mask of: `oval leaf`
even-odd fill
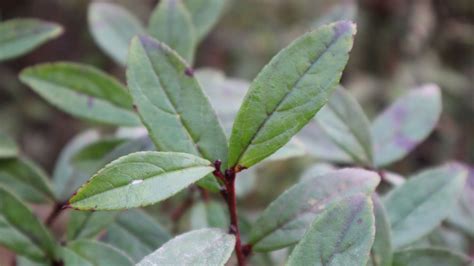
[[[126,252],[136,263],[144,257],[154,251],[171,238],[171,235],[157,222],[151,217],[144,212],[136,209],[132,209],[124,212],[119,215],[114,223],[108,227],[105,239],[106,242]]]
[[[372,146],[370,128],[370,123],[363,110],[355,98],[350,95],[344,88],[339,87],[334,92],[326,106],[323,107],[320,112],[316,115],[316,119],[321,127],[328,135],[334,143],[347,153],[356,163],[367,166],[372,166]]]
[[[147,256],[136,265],[139,266],[168,265],[217,265],[224,265],[230,257],[235,245],[235,239],[234,235],[229,234],[222,230],[218,229],[199,229],[183,234],[172,239],[161,247],[160,249]]]
[[[230,1],[224,0],[184,0],[184,3],[188,10],[191,15],[192,20],[195,30],[198,41],[203,39],[217,22],[219,18],[222,14],[226,5]]]
[[[288,259],[287,266],[298,265],[319,265],[323,266],[335,265],[366,265],[369,258],[369,252],[374,240],[375,229],[374,226],[374,218],[372,208],[372,203],[368,197],[360,195],[347,198],[335,203],[330,206],[317,218],[314,221],[299,243],[298,243]]]
[[[0,61],[15,58],[29,52],[48,41],[57,37],[62,34],[63,30],[61,26],[57,24],[36,19],[12,19],[0,23]]]
[[[393,258],[391,241],[391,232],[390,225],[388,220],[388,216],[383,205],[378,196],[374,194],[372,197],[372,201],[374,204],[375,228],[375,236],[374,243],[371,250],[370,260],[369,261],[368,266],[392,266],[392,258]]]
[[[67,238],[69,241],[74,240],[88,238],[94,238],[109,225],[114,222],[118,212],[100,211],[96,212],[72,211],[69,216],[68,224],[67,229]]]
[[[114,125],[131,126],[141,125],[139,120],[132,110],[132,100],[125,87],[112,77],[101,71],[90,66],[73,63],[47,63],[28,68],[22,71],[20,75],[20,80],[29,86],[38,94],[53,105],[62,110],[74,116],[96,122]]]
[[[151,15],[149,23],[148,31],[153,37],[166,44],[184,58],[188,62],[192,64],[194,56],[196,44],[194,29],[190,15],[187,9],[181,0],[161,0]]]
[[[110,210],[131,208],[149,205],[165,199],[173,195],[212,172],[214,169],[209,161],[197,157],[189,154],[168,152],[137,152],[120,158],[107,165],[91,178],[86,184],[81,187],[73,197],[69,200],[69,204],[74,208],[82,210]]]
[[[255,223],[251,231],[249,242],[253,245],[253,249],[257,251],[269,251],[282,248],[298,242],[303,236],[308,227],[311,223],[325,208],[329,203],[340,200],[344,197],[361,193],[369,195],[373,192],[380,181],[379,177],[375,172],[359,169],[349,169],[337,170],[308,178],[298,183],[281,195],[266,209]]]
[[[52,236],[26,205],[20,201],[17,197],[10,193],[7,188],[0,186],[0,245],[4,246],[13,251],[17,254],[25,256],[36,261],[41,261],[50,258],[56,258],[55,252],[56,244]]]
[[[449,216],[461,192],[467,173],[465,168],[457,164],[450,164],[444,166],[424,171],[410,178],[404,183],[389,193],[384,200],[393,233],[393,246],[397,249],[403,246],[411,243],[427,234],[437,227],[443,220]]]
[[[441,98],[441,92],[438,86],[434,84],[428,84],[414,90],[401,97],[374,120],[371,128],[373,139],[375,164],[379,167],[385,166],[402,158],[415,148],[418,144],[427,138],[434,128],[437,123],[440,116],[442,107]]]
[[[128,257],[121,251],[113,247],[103,243],[95,241],[89,240],[79,240],[70,243],[64,248],[62,250],[63,260],[65,265],[110,265],[123,266],[134,265],[131,259]]]
[[[247,168],[262,160],[276,151],[289,141],[303,126],[307,124],[325,103],[338,83],[348,59],[348,54],[352,47],[355,25],[348,21],[344,21],[321,27],[302,36],[276,55],[267,66],[263,69],[252,83],[234,123],[230,139],[229,162],[230,167]]]
[[[5,134],[1,132],[0,133],[0,159],[10,158],[15,157],[18,155],[18,150],[19,150],[17,145],[10,137]]]
[[[409,249],[397,252],[394,255],[394,259],[393,266],[457,266],[464,266],[473,265],[474,261],[468,257],[464,255],[448,250],[435,248],[422,248],[418,249]]]
[[[115,60],[119,64],[125,65],[127,58],[128,50],[131,39],[136,35],[145,33],[145,30],[138,19],[126,9],[118,5],[112,3],[98,2],[94,2],[89,6],[88,13],[88,19],[89,29],[95,41],[103,51]]]
[[[166,151],[184,152],[200,156],[212,162],[218,159],[222,160],[224,167],[227,160],[227,142],[226,137],[215,113],[197,81],[193,76],[192,70],[180,59],[178,55],[164,44],[156,41],[149,37],[143,36],[133,40],[130,51],[129,64],[127,71],[127,80],[135,103],[142,120],[149,132],[150,136],[159,150]],[[208,183],[198,183],[207,188],[218,190],[218,185],[213,176],[204,180]]]

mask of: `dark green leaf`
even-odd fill
[[[140,261],[145,256],[154,251],[171,238],[171,235],[157,222],[151,217],[144,212],[135,209],[126,211],[120,214],[114,223],[107,228],[106,242],[126,252],[136,262]]]
[[[150,18],[148,30],[150,34],[161,42],[165,43],[174,50],[188,62],[192,64],[194,56],[196,44],[195,33],[190,14],[186,7],[181,0],[161,0],[153,12]]]
[[[293,186],[274,201],[269,206],[255,223],[252,229],[249,242],[253,245],[255,251],[269,251],[282,248],[298,242],[303,236],[308,227],[311,223],[325,208],[329,203],[340,200],[344,197],[361,193],[369,195],[374,191],[380,180],[378,176],[375,172],[359,169],[351,168],[333,171],[328,173],[307,178]]]
[[[436,125],[440,116],[442,107],[441,98],[441,92],[438,86],[433,84],[428,84],[416,89],[412,90],[400,98],[375,119],[372,125],[372,131],[374,150],[374,159],[377,166],[381,167],[397,161],[402,158],[415,148],[418,144],[427,138]]]
[[[73,211],[70,214],[67,229],[67,240],[74,240],[86,238],[94,238],[109,225],[114,222],[118,212],[101,211],[97,212]]]
[[[224,208],[220,203],[213,201],[209,201],[205,202],[199,202],[194,205],[191,209],[190,214],[191,229],[212,228],[226,228],[229,226],[229,222],[228,215]]]
[[[0,186],[0,245],[4,246],[18,254],[29,258],[36,261],[41,261],[50,258],[56,258],[55,252],[56,244],[52,236],[26,205],[20,201],[17,197],[10,193],[7,188]]]
[[[235,245],[235,239],[234,235],[229,234],[220,229],[199,229],[177,236],[166,243],[160,248],[140,261],[136,266],[167,265],[190,265],[188,266],[197,265],[224,265],[230,257]]]
[[[89,240],[79,240],[70,243],[62,249],[62,254],[64,262],[64,265],[82,265],[86,266],[105,265],[123,266],[134,265],[131,259],[128,257],[121,251],[113,247],[103,243],[95,241]]]
[[[145,33],[145,30],[138,19],[124,8],[118,5],[108,2],[94,2],[89,6],[88,17],[89,28],[95,41],[103,51],[115,60],[119,64],[125,65],[130,41],[134,36]]]
[[[433,248],[421,248],[419,249],[410,249],[399,251],[394,254],[394,259],[393,266],[459,266],[467,266],[474,265],[474,261],[466,256],[449,250]]]
[[[18,150],[19,150],[16,144],[10,137],[5,134],[1,132],[0,133],[0,159],[10,158],[15,157],[18,155]]]
[[[78,190],[76,194],[69,200],[69,204],[76,209],[85,210],[112,210],[132,208],[149,205],[160,201],[172,196],[176,193],[202,178],[214,170],[209,161],[200,158],[189,154],[169,152],[137,152],[120,158],[107,165],[96,174],[84,185]]]
[[[374,204],[375,228],[375,236],[374,243],[371,250],[369,263],[366,265],[371,266],[391,266],[393,256],[392,252],[391,237],[391,230],[386,211],[378,196],[375,193],[372,197],[372,201]]]
[[[0,61],[15,58],[29,52],[48,41],[57,37],[64,31],[61,26],[57,24],[36,19],[11,19],[11,20],[0,22]]]
[[[465,168],[457,164],[449,164],[444,166],[431,169],[422,172],[410,178],[404,183],[389,193],[385,198],[384,203],[387,210],[393,234],[392,235],[393,245],[396,250],[418,239],[427,234],[439,225],[451,212],[461,192],[467,173]]]
[[[191,15],[192,21],[195,28],[196,36],[198,41],[202,40],[208,33],[217,22],[219,18],[222,14],[226,5],[230,1],[226,0],[184,0],[184,3]]]
[[[333,141],[337,145],[343,150],[352,158],[354,162],[367,166],[372,166],[372,147],[370,127],[370,123],[363,110],[355,98],[350,95],[344,88],[339,87],[334,92],[326,106],[325,105],[315,117],[321,127]]]
[[[24,158],[19,158],[17,159],[12,159],[0,160],[0,183],[9,188],[21,198],[26,201],[36,203],[43,203],[48,201],[52,202],[55,198],[50,182],[45,172],[31,161]]]
[[[347,21],[327,25],[306,34],[295,41],[273,58],[252,83],[234,123],[230,139],[229,158],[229,167],[249,167],[269,156],[289,141],[303,126],[307,124],[325,103],[338,83],[348,59],[348,54],[352,47],[355,25]]]
[[[101,71],[90,66],[74,63],[48,63],[27,68],[21,72],[20,77],[21,81],[27,84],[37,93],[53,105],[66,112],[74,116],[88,120],[112,125],[133,126],[137,126],[141,123],[136,115],[132,110],[132,100],[125,87],[112,77]]]
[[[193,76],[192,70],[169,48],[164,44],[156,41],[149,37],[143,37],[133,39],[130,51],[129,64],[127,71],[127,79],[133,98],[143,122],[147,128],[153,141],[159,150],[168,151],[184,152],[200,156],[212,162],[218,159],[222,160],[224,167],[227,160],[227,140],[215,113],[197,81]],[[211,175],[198,184],[210,189],[217,190],[219,185]]]
[[[338,202],[332,204],[315,219],[304,236],[294,249],[288,260],[287,265],[316,265],[327,266],[332,265],[336,266],[343,265],[366,265],[369,258],[370,249],[374,241],[374,233],[375,235],[373,208],[372,203],[368,197],[363,195],[359,195],[346,198]]]

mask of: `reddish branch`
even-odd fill
[[[55,203],[54,207],[53,207],[52,211],[47,218],[46,217],[45,223],[47,226],[51,226],[65,208],[66,205],[62,203]]]

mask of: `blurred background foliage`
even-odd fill
[[[427,140],[406,158],[391,166],[390,170],[403,174],[411,173],[419,169],[451,160],[462,161],[474,167],[474,1],[468,0],[358,0],[356,10],[346,10],[341,12],[353,12],[358,26],[358,32],[350,60],[341,83],[355,95],[371,119],[398,96],[409,89],[427,82],[437,83],[443,89],[443,113],[437,127]],[[24,154],[37,162],[50,173],[61,149],[77,133],[94,125],[79,121],[52,107],[19,82],[17,76],[21,69],[38,63],[56,61],[74,61],[93,65],[124,80],[124,68],[115,63],[99,49],[93,40],[87,24],[87,7],[91,1],[67,0],[1,0],[0,5],[0,19],[4,20],[20,17],[33,17],[60,23],[65,29],[65,33],[57,39],[46,44],[25,56],[0,64],[0,130],[6,132],[18,142]],[[332,8],[341,3],[351,4],[349,0],[235,0],[230,2],[218,25],[201,44],[197,53],[196,68],[211,67],[223,70],[227,76],[251,80],[273,55],[298,36],[320,23],[320,18],[337,11]],[[259,172],[258,183],[243,203],[253,209],[261,209],[297,179],[307,162],[297,159],[283,162],[277,162]],[[115,2],[124,6],[144,22],[158,1],[152,0],[120,0]],[[174,202],[166,202],[155,207],[161,209],[173,206]],[[106,132],[112,129],[100,126]],[[474,251],[471,244],[471,256]]]

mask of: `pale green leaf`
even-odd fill
[[[462,193],[457,204],[453,209],[451,214],[448,220],[448,223],[453,226],[460,229],[469,235],[474,239],[474,226],[472,226],[474,219],[474,168],[472,167],[466,166],[469,172],[468,176],[464,185],[464,188]]]
[[[118,213],[117,212],[103,211],[90,212],[80,211],[72,211],[69,216],[69,219],[67,229],[67,237],[68,241],[87,238],[94,238],[100,233],[108,226],[113,223]]]
[[[374,241],[374,233],[375,235],[373,208],[372,203],[367,196],[359,195],[346,198],[338,202],[332,204],[318,217],[313,222],[304,236],[294,249],[290,256],[286,265],[290,266],[295,265],[319,265],[323,266],[358,265],[366,265],[370,255],[370,249]]]
[[[378,196],[375,193],[372,197],[372,201],[374,205],[375,227],[375,236],[374,243],[371,250],[369,264],[368,262],[367,266],[391,266],[393,257],[391,239],[391,232],[390,225],[388,220],[387,213],[383,205]]]
[[[132,209],[119,214],[115,222],[108,227],[105,239],[106,242],[126,252],[136,263],[144,257],[154,251],[171,238],[171,235],[155,220],[144,212],[136,209]]]
[[[19,255],[25,256],[32,260],[39,261],[56,258],[55,250],[56,244],[52,236],[26,205],[20,201],[17,197],[10,193],[8,188],[0,186],[0,246],[4,246],[13,251]]]
[[[196,42],[194,28],[190,14],[186,7],[181,0],[161,0],[151,15],[148,28],[148,32],[154,37],[160,41],[166,44],[175,51],[190,64],[192,65],[196,46]]]
[[[10,137],[5,134],[1,132],[0,133],[0,159],[10,158],[15,157],[18,155],[19,150],[17,145]]]
[[[252,83],[234,123],[230,139],[229,158],[228,166],[233,167],[249,167],[269,156],[285,144],[305,125],[309,122],[321,107],[325,104],[338,83],[348,59],[348,54],[352,47],[355,25],[347,21],[327,25],[304,35],[295,41],[273,58],[269,64],[263,69]]]
[[[224,132],[213,109],[194,76],[191,69],[169,48],[164,44],[156,41],[149,37],[144,36],[133,39],[130,51],[127,78],[129,86],[140,116],[158,150],[184,152],[200,156],[212,162],[218,159],[222,161],[224,167],[227,160],[227,142]],[[210,176],[199,183],[200,185],[217,191],[219,187],[214,177]]]
[[[328,135],[332,140],[336,144],[352,158],[354,162],[367,166],[373,166],[372,151],[372,144],[371,140],[370,123],[363,110],[355,98],[347,91],[343,88],[339,87],[335,91],[326,105],[320,111],[315,117],[321,127]]]
[[[81,187],[73,197],[69,200],[69,204],[76,209],[85,210],[111,210],[132,208],[136,207],[149,205],[160,201],[170,197],[213,171],[214,169],[209,161],[200,158],[189,154],[170,152],[137,152],[122,157],[114,161],[107,165],[91,178],[86,184]]]
[[[126,9],[118,5],[108,2],[94,2],[90,4],[88,11],[88,19],[89,29],[95,41],[103,51],[115,60],[119,64],[125,65],[127,58],[129,44],[133,36],[145,33],[145,30],[138,19]]]
[[[474,261],[465,255],[454,252],[449,250],[436,248],[421,248],[419,249],[408,249],[397,252],[394,255],[394,259],[393,266],[470,266],[474,265]]]
[[[300,240],[311,223],[325,208],[330,203],[341,199],[344,197],[361,193],[369,195],[373,192],[380,181],[379,176],[374,172],[360,169],[348,168],[347,169],[337,170],[308,178],[296,184],[271,203],[254,224],[250,236],[249,242],[252,244],[255,251],[269,251],[279,249],[294,244]]]
[[[450,164],[424,171],[410,178],[404,183],[390,192],[386,197],[384,201],[385,207],[387,211],[393,234],[392,235],[393,245],[396,250],[419,239],[430,232],[438,226],[444,219],[448,217],[454,207],[459,195],[460,195],[467,175],[466,169],[458,164]]]
[[[434,84],[427,84],[412,90],[400,98],[376,118],[372,125],[372,131],[374,151],[374,158],[376,166],[380,167],[388,165],[401,159],[411,151],[421,142],[425,140],[435,127],[439,119],[442,110],[441,93],[440,88]]]
[[[127,256],[121,251],[111,246],[104,243],[99,242],[90,240],[79,240],[68,243],[68,245],[62,249],[62,254],[64,265],[74,265],[89,266],[104,265],[125,266],[134,265],[131,259]]]
[[[212,28],[217,22],[219,18],[222,14],[225,8],[229,1],[227,0],[184,0],[184,3],[191,15],[192,21],[195,28],[196,36],[198,41],[202,40],[209,32]]]
[[[190,228],[194,230],[204,228],[226,228],[229,226],[229,222],[228,215],[224,208],[220,203],[213,201],[208,201],[204,202],[198,202],[191,208],[190,213]]]
[[[91,121],[96,122],[114,125],[129,126],[135,126],[140,125],[140,121],[132,109],[132,99],[128,93],[126,87],[111,76],[93,67],[75,63],[59,62],[61,63],[49,63],[37,65],[23,70],[20,76],[21,81],[28,85],[38,94],[53,105],[62,110],[74,116]]]
[[[36,19],[26,18],[19,18],[1,22],[0,23],[0,61],[11,59],[20,56],[29,52],[48,41],[57,37],[62,34],[63,30],[59,24],[44,21]]]
[[[51,187],[49,179],[44,171],[31,161],[25,158],[18,158],[16,159],[10,159],[0,160],[0,183],[9,188],[23,200],[34,203],[41,203],[54,201],[55,197]]]
[[[230,257],[235,245],[235,239],[234,235],[229,234],[220,229],[199,229],[177,236],[166,243],[160,248],[140,261],[137,266],[172,265],[179,265],[183,266],[187,265],[191,266],[198,265],[208,265],[223,266]]]

